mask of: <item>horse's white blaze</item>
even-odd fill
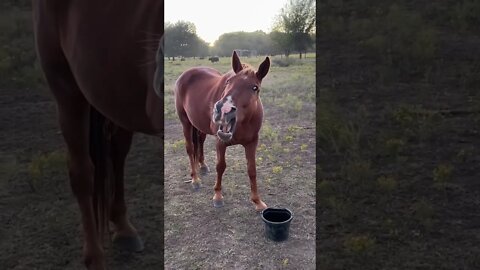
[[[222,119],[224,116],[224,114],[229,113],[233,107],[235,107],[231,96],[227,96],[226,98],[227,100],[223,105],[221,109],[222,115]]]

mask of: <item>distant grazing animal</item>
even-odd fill
[[[216,169],[217,173],[213,199],[213,206],[218,207],[223,206],[223,197],[221,191],[221,183],[223,174],[226,168],[225,155],[227,146],[241,144],[244,148],[247,161],[247,167],[251,190],[251,199],[257,211],[264,210],[268,206],[261,200],[257,191],[256,164],[255,156],[263,117],[263,106],[259,95],[262,79],[267,75],[270,65],[270,61],[268,57],[261,63],[257,72],[249,66],[241,63],[239,58],[234,50],[232,58],[232,66],[233,70],[223,75],[215,69],[204,67],[197,67],[187,70],[177,79],[175,87],[175,102],[176,110],[183,128],[186,145],[186,150],[190,161],[191,173],[191,183],[196,191],[200,186],[199,170],[202,175],[208,173],[209,169],[204,160],[203,146],[207,134],[216,135],[217,139],[216,145],[217,159]]]
[[[133,133],[140,132],[163,137],[163,62],[164,0],[144,0],[140,1],[124,0],[37,0],[32,2],[36,45],[41,66],[56,102],[60,128],[67,147],[68,173],[72,190],[80,210],[84,244],[83,249],[84,263],[88,269],[102,270],[106,268],[103,240],[105,233],[110,233],[108,223],[113,223],[113,244],[130,251],[142,251],[143,243],[127,216],[127,210],[124,198],[124,170],[125,160],[131,146]]]
[[[219,57],[217,56],[212,56],[214,57],[210,57],[208,60],[212,62],[212,63],[217,62],[219,62]]]

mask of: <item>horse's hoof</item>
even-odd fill
[[[201,186],[201,183],[199,182],[193,182],[192,180],[192,185],[193,189],[195,192],[200,190]]]
[[[213,206],[216,208],[220,208],[224,206],[224,202],[223,199],[219,199],[221,200],[213,200]]]
[[[268,207],[267,206],[263,201],[258,202],[260,203],[254,203],[255,205],[255,210],[260,213],[261,212]]]
[[[207,175],[210,171],[208,166],[201,166],[200,169],[200,175],[203,176]]]
[[[137,235],[133,235],[135,236],[114,236],[113,241],[114,246],[118,247],[119,249],[131,252],[140,252],[144,250],[144,244],[140,237]]]

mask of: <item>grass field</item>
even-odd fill
[[[203,188],[194,194],[190,185],[182,182],[190,177],[189,164],[184,145],[184,140],[181,126],[174,109],[173,86],[175,81],[181,73],[190,67],[203,65],[213,67],[224,73],[231,69],[231,58],[221,58],[219,62],[213,64],[206,60],[166,61],[165,128],[165,269],[276,269],[283,267],[290,269],[315,269],[315,102],[315,58],[310,54],[307,59],[298,60],[295,56],[289,59],[274,57],[270,71],[262,84],[261,97],[265,109],[264,124],[261,131],[259,146],[257,153],[257,172],[259,191],[264,201],[270,206],[281,206],[290,208],[295,216],[292,222],[290,240],[283,243],[274,243],[265,239],[263,223],[250,202],[249,197],[250,190],[243,149],[240,145],[227,148],[227,169],[224,176],[223,187],[226,207],[218,209],[213,207],[212,201],[216,159],[214,142],[216,137],[208,136],[205,145],[206,161],[211,170],[210,174],[202,178]],[[240,59],[256,68],[264,57]]]

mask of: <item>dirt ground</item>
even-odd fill
[[[82,254],[82,234],[79,211],[71,191],[65,167],[63,139],[59,132],[53,99],[45,89],[0,89],[0,132],[2,140],[0,142],[0,221],[0,264],[2,269],[84,269],[81,258]],[[162,160],[160,156],[163,144],[156,138],[136,134],[132,149],[127,159],[126,178],[126,199],[132,221],[145,241],[145,251],[137,254],[124,253],[107,247],[106,255],[110,269],[160,269],[163,264],[163,234],[162,229],[163,217],[162,213],[163,203],[162,195],[163,185],[160,175]],[[34,171],[31,164],[39,164],[42,169],[40,173]]]
[[[243,146],[234,146],[227,148],[227,167],[222,184],[225,206],[221,208],[214,208],[212,202],[216,160],[215,147],[215,137],[208,136],[205,145],[206,161],[212,172],[202,178],[203,187],[198,192],[194,192],[189,184],[184,183],[190,176],[189,164],[184,145],[182,129],[179,121],[172,111],[172,87],[174,81],[186,67],[200,64],[211,65],[205,62],[195,61],[183,64],[167,63],[166,70],[173,70],[166,78],[166,86],[165,156],[165,269],[315,269],[315,169],[314,88],[314,59],[310,59],[303,65],[282,68],[274,65],[262,84],[261,96],[266,111],[264,119],[266,125],[262,128],[257,156],[257,172],[259,193],[267,205],[274,207],[287,207],[293,211],[295,217],[291,223],[289,240],[281,243],[272,242],[264,236],[264,223],[250,202],[250,186],[246,170]],[[302,100],[302,109],[297,112],[288,112],[282,105],[287,92]],[[223,72],[229,68],[230,58],[223,58],[214,66]],[[255,66],[262,58],[241,59]],[[298,87],[301,80],[311,82],[308,87]],[[301,68],[308,68],[309,71],[302,74]],[[309,95],[311,99],[303,99],[303,95]],[[290,77],[289,72],[295,75]]]

